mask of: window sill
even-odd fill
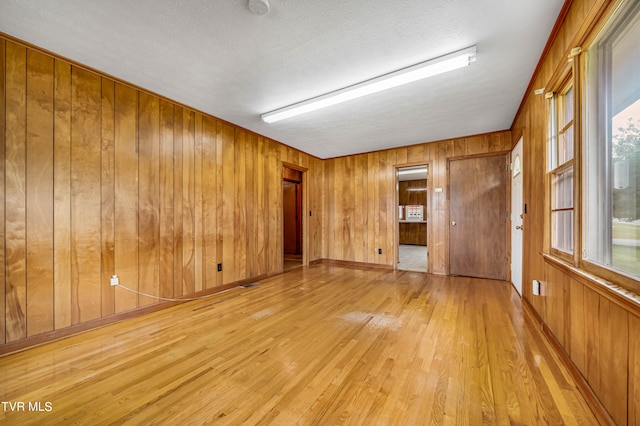
[[[637,315],[640,315],[640,295],[621,286],[598,277],[572,265],[566,261],[549,254],[541,253],[546,263],[563,271],[573,278],[599,294],[624,308],[629,311],[633,312]]]

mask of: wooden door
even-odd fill
[[[507,159],[504,155],[454,160],[450,161],[449,166],[450,199],[449,254],[450,274],[495,279],[506,280],[508,267],[507,250]]]
[[[284,245],[284,254],[301,255],[301,216],[300,212],[301,208],[301,197],[300,184],[296,182],[285,181],[283,183],[283,223]]]
[[[523,177],[522,168],[523,142],[521,137],[511,154],[512,173],[511,174],[511,274],[511,280],[513,285],[521,296],[522,294],[522,264],[523,242]]]

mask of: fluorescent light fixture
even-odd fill
[[[279,109],[264,114],[260,117],[266,123],[271,123],[361,97],[429,77],[464,67],[475,61],[476,55],[476,45],[462,50],[424,62],[351,86]]]
[[[398,175],[414,174],[419,173],[425,173],[427,172],[427,168],[425,167],[420,167],[420,168],[402,169],[398,170]]]

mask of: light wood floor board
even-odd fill
[[[0,413],[0,424],[277,424],[408,424],[462,425],[499,424],[597,424],[583,398],[538,331],[524,320],[520,302],[507,282],[318,264],[308,268],[298,268],[248,288],[239,288],[4,357],[0,359],[0,401],[25,403],[25,411],[11,411],[7,405]],[[42,412],[28,412],[28,402],[41,402]]]

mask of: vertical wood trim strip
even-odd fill
[[[50,57],[29,49],[27,53],[27,107],[26,176],[27,263],[27,337],[53,330],[54,304],[53,289],[53,116],[54,61]],[[36,305],[37,309],[28,309]]]
[[[54,325],[56,330],[67,327],[71,325],[71,185],[71,65],[56,59],[55,63],[54,138],[54,278]]]
[[[6,261],[5,273],[6,311],[6,343],[25,338],[27,334],[26,313],[26,200],[25,192],[26,156],[26,49],[11,42],[6,42],[6,122],[5,181],[5,239]]]

